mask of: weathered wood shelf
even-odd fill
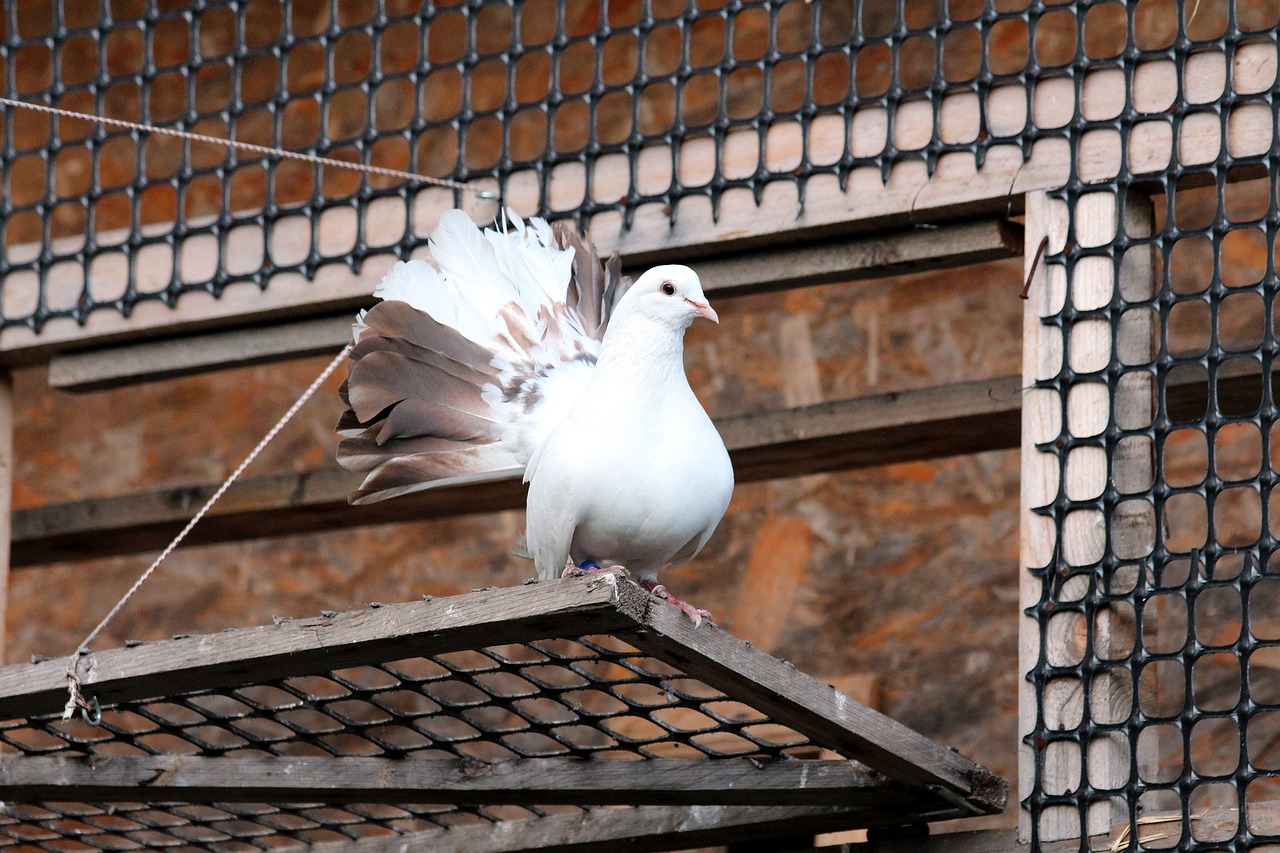
[[[214,842],[242,835],[273,846],[346,840],[344,849],[378,851],[418,845],[434,850],[502,851],[626,841],[641,849],[666,849],[765,836],[934,821],[1001,811],[1007,785],[988,771],[711,625],[696,627],[680,613],[629,583],[580,578],[388,606],[89,653],[76,661],[86,691],[103,709],[101,725],[60,718],[68,659],[0,668],[0,740],[10,752],[0,763],[0,837],[20,838],[34,850],[56,850],[69,838],[104,848]]]

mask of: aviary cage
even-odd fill
[[[830,470],[861,456],[903,458],[1008,445],[1021,415],[1023,522],[1019,796],[1024,840],[1033,847],[1068,838],[1083,852],[1107,833],[1120,849],[1238,850],[1280,841],[1272,807],[1280,712],[1272,521],[1277,200],[1277,9],[1267,3],[1159,0],[1136,2],[731,2],[352,4],[334,3],[8,4],[3,25],[5,97],[450,178],[492,192],[521,212],[571,219],[633,268],[661,258],[704,259],[709,293],[755,292],[1024,254],[1027,277],[1023,383],[913,396],[907,402],[861,400],[800,409],[727,433],[739,467],[755,478]],[[83,388],[318,351],[342,340],[341,314],[362,303],[390,261],[420,251],[437,212],[455,204],[488,216],[495,206],[473,195],[242,154],[8,108],[4,121],[0,357],[8,366],[49,361],[54,382]],[[358,517],[341,507],[344,481],[267,481],[206,527],[209,540],[320,523],[360,524],[439,509],[517,504],[516,483],[483,483]],[[14,519],[14,560],[93,547],[114,553],[149,546],[185,519],[163,498],[105,499]],[[2,826],[13,843],[55,844]],[[183,347],[152,340],[175,332],[193,335]]]

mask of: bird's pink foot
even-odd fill
[[[649,592],[681,610],[693,622],[695,627],[699,626],[704,619],[708,622],[713,622],[712,616],[709,611],[694,606],[671,595],[663,584],[651,579],[644,579],[640,581],[640,585]]]

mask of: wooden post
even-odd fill
[[[1039,714],[1049,730],[1073,728],[1085,714],[1101,723],[1127,718],[1134,682],[1115,675],[1095,677],[1087,709],[1083,683],[1059,678],[1044,686],[1042,703],[1038,703],[1035,686],[1024,679],[1019,686],[1019,797],[1031,795],[1039,757],[1041,789],[1048,794],[1079,790],[1087,757],[1088,782],[1100,789],[1121,789],[1130,776],[1129,748],[1124,735],[1113,733],[1084,744],[1056,743],[1034,747],[1020,740],[1035,730]],[[1063,406],[1057,391],[1031,388],[1023,400],[1020,605],[1023,610],[1039,604],[1043,581],[1028,570],[1050,565],[1057,547],[1059,563],[1069,567],[1090,566],[1102,559],[1106,543],[1102,510],[1075,510],[1062,519],[1062,543],[1057,543],[1055,521],[1032,511],[1053,502],[1059,489],[1059,458],[1035,447],[1060,435]],[[1077,373],[1104,370],[1115,353],[1125,365],[1147,362],[1152,345],[1151,312],[1134,311],[1123,314],[1114,341],[1107,316],[1075,321],[1066,352],[1061,333],[1041,320],[1059,311],[1068,295],[1065,266],[1041,263],[1035,271],[1024,315],[1023,387],[1056,375],[1065,360]],[[1122,216],[1117,215],[1117,196],[1105,191],[1080,196],[1072,223],[1065,204],[1037,191],[1026,196],[1026,269],[1029,275],[1044,238],[1049,253],[1063,250],[1069,225],[1081,248],[1104,246],[1114,242],[1122,218],[1124,232],[1135,237],[1152,233],[1152,207],[1146,198],[1128,198]],[[1138,491],[1152,474],[1152,447],[1145,441],[1108,456],[1102,447],[1078,447],[1071,451],[1063,470],[1065,494],[1071,499],[1090,500],[1101,496],[1110,484],[1124,492]],[[1105,383],[1078,383],[1071,389],[1065,407],[1068,433],[1080,437],[1105,434],[1114,401],[1116,421],[1123,426],[1151,423],[1152,377],[1144,373],[1118,387],[1113,399]],[[1148,300],[1155,290],[1150,248],[1138,248],[1139,264],[1125,259],[1119,278],[1112,257],[1082,257],[1074,267],[1069,296],[1076,309],[1106,308],[1118,286],[1129,301]],[[1082,827],[1078,809],[1067,807],[1046,808],[1040,816],[1039,840],[1045,842],[1106,833],[1122,813],[1102,802],[1091,804]],[[1070,665],[1082,660],[1089,628],[1082,613],[1064,609],[1047,622],[1046,655],[1051,664]],[[1153,538],[1153,515],[1144,503],[1123,504],[1112,516],[1113,546],[1118,554],[1138,555]],[[1092,622],[1094,657],[1107,659],[1133,642],[1133,614],[1099,609]],[[1023,676],[1037,666],[1041,640],[1037,619],[1021,615],[1019,669]],[[1061,602],[1081,601],[1089,592],[1091,576],[1081,573],[1061,584]],[[1030,839],[1030,815],[1026,811],[1020,817],[1020,837]]]
[[[13,448],[14,407],[12,376],[8,371],[0,370],[0,664],[5,661],[5,648],[10,544],[12,528],[12,518],[11,511],[14,461]]]

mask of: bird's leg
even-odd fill
[[[575,565],[570,561],[562,574],[562,578],[575,577],[593,577],[592,588],[597,588],[602,583],[612,588],[614,601],[618,599],[618,580],[627,577],[625,568],[621,566],[602,567],[594,561],[588,560],[579,565]]]
[[[709,611],[694,606],[671,595],[663,584],[652,578],[645,578],[640,581],[640,585],[649,592],[675,606],[693,621],[695,627],[699,626],[704,619],[710,622],[714,621]]]
[[[610,574],[619,577],[626,577],[626,569],[621,566],[602,567],[596,561],[586,560],[580,564],[576,565],[569,561],[562,574],[562,578],[594,575],[601,574]]]

